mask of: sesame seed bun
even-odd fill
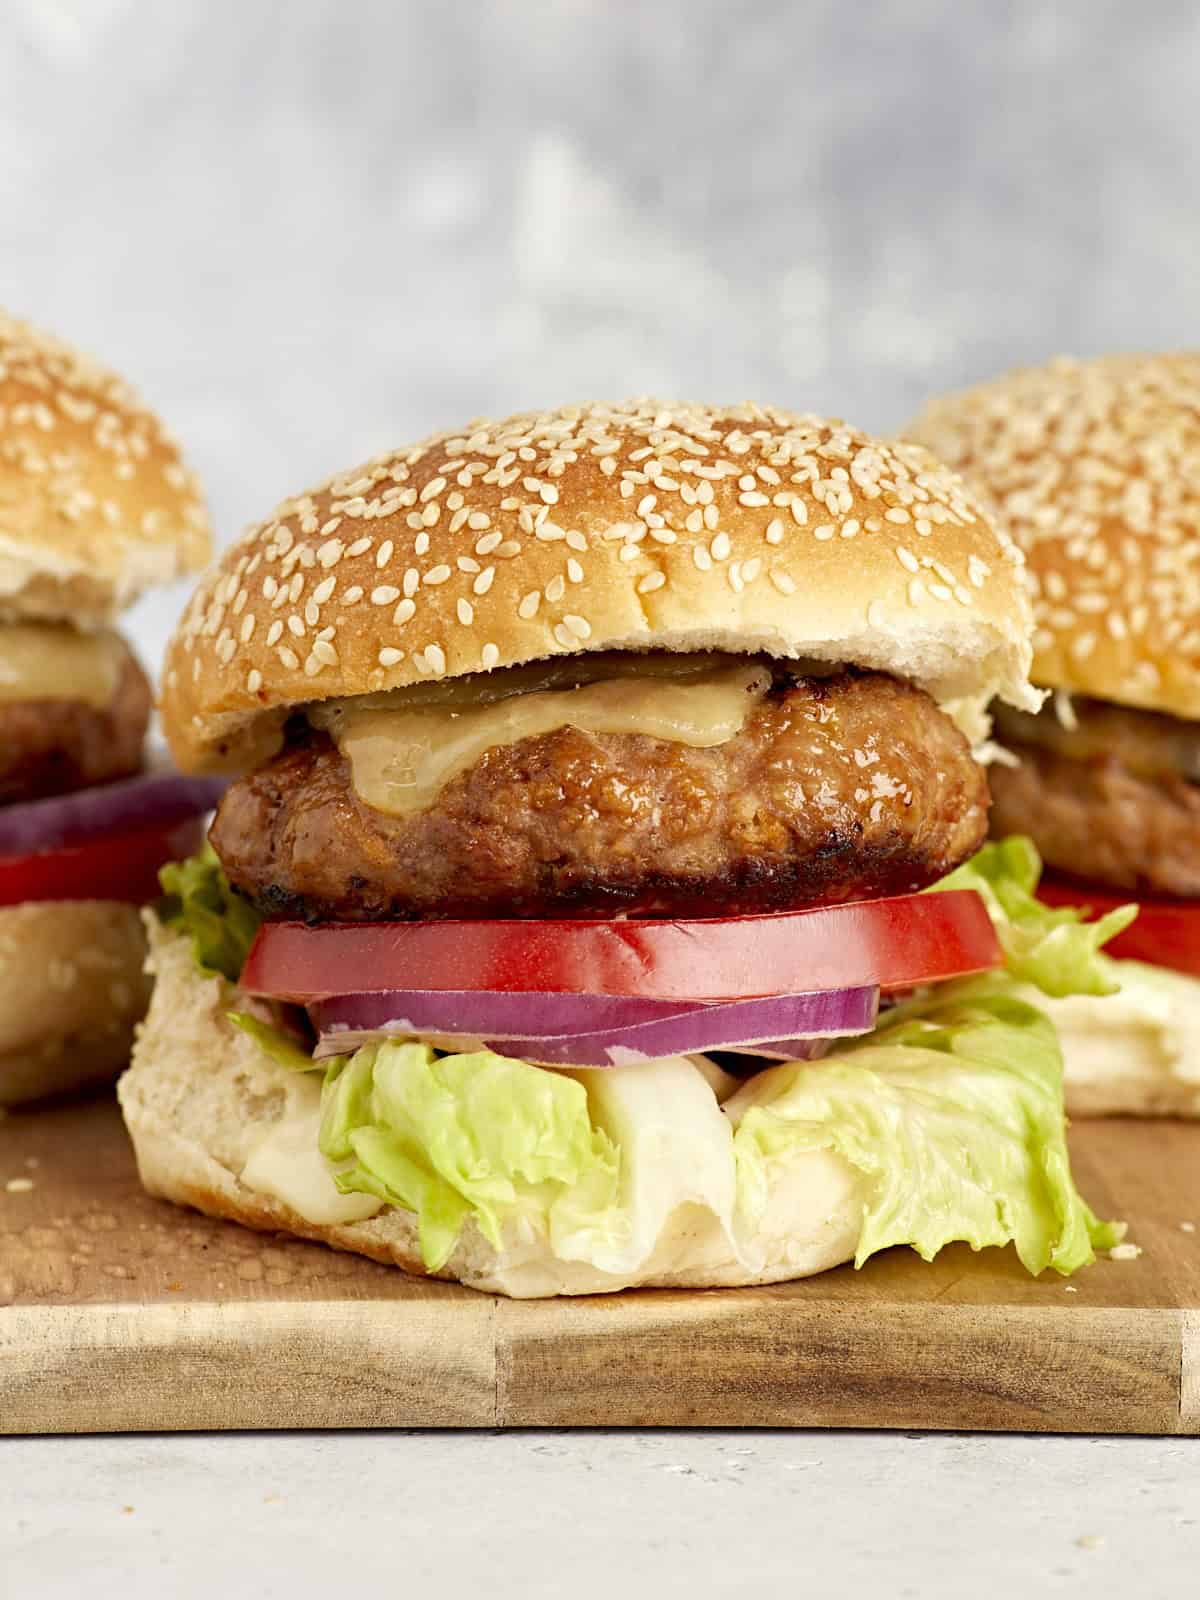
[[[88,627],[106,624],[145,589],[199,569],[211,554],[208,518],[195,482],[182,465],[177,447],[156,418],[123,381],[64,344],[0,313],[0,617],[64,620]]]
[[[911,678],[942,701],[999,694],[1019,706],[1037,705],[1028,683],[1029,621],[1014,549],[955,478],[918,447],[884,444],[838,422],[752,406],[712,408],[641,401],[623,405],[587,405],[475,423],[382,456],[285,503],[228,550],[197,591],[169,648],[164,676],[163,724],[177,761],[189,769],[243,767],[270,750],[289,709],[308,702],[364,694],[580,651],[711,649],[850,662]]]
[[[150,985],[144,970],[146,943],[137,907],[101,901],[26,902],[0,909],[0,1106],[18,1104],[115,1078],[128,1061],[135,1026],[145,1013]]]
[[[1123,354],[1085,362],[1062,359],[933,402],[908,432],[952,465],[989,504],[1027,555],[1036,624],[1033,675],[1037,684],[1193,719],[1200,718],[1200,352],[1152,356]]]

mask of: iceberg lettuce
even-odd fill
[[[1123,1229],[1099,1223],[1073,1185],[1065,1136],[1061,1057],[1053,1027],[1035,1007],[997,990],[986,977],[896,1009],[867,1040],[849,1043],[820,1063],[779,1065],[754,1077],[724,1108],[734,1123],[740,1206],[750,1228],[765,1207],[768,1190],[790,1163],[812,1150],[827,1149],[839,1155],[870,1179],[855,1264],[892,1245],[909,1244],[926,1260],[954,1240],[976,1248],[1013,1243],[1025,1268],[1035,1275],[1049,1266],[1066,1275],[1093,1260],[1093,1250],[1119,1242]]]
[[[1035,899],[1043,865],[1031,838],[1012,836],[986,845],[978,853],[930,889],[929,893],[970,888],[981,895],[992,919],[1004,956],[1007,975],[1015,981],[1029,983],[1054,999],[1077,994],[1102,995],[1114,993],[1120,984],[1113,977],[1112,966],[1100,955],[1101,947],[1129,925],[1137,915],[1137,905],[1118,907],[1093,923],[1084,923],[1084,911],[1073,907],[1052,909]]]
[[[157,908],[159,919],[167,925],[179,928],[191,940],[194,962],[205,976],[219,975],[235,983],[239,977],[261,920],[254,907],[230,886],[216,854],[207,841],[195,855],[183,861],[169,863],[160,870],[159,877],[164,896]]]

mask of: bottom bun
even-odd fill
[[[118,1092],[144,1185],[150,1193],[261,1230],[289,1233],[424,1275],[414,1214],[388,1205],[358,1220],[326,1215],[320,1221],[244,1178],[267,1170],[260,1152],[270,1140],[277,1170],[279,1150],[290,1151],[297,1173],[311,1164],[315,1150],[314,1077],[277,1065],[225,1017],[236,995],[231,986],[196,971],[187,941],[147,914],[155,987],[150,1010]],[[621,1275],[556,1256],[541,1233],[506,1238],[498,1251],[469,1219],[447,1264],[435,1276],[519,1298],[612,1292],[632,1286],[709,1287],[775,1282],[812,1275],[852,1259],[862,1226],[865,1181],[841,1157],[815,1150],[796,1161],[771,1195],[755,1238],[734,1240],[730,1223],[693,1198],[664,1213],[661,1227],[636,1266]],[[308,1140],[288,1143],[283,1130],[297,1125],[306,1118]],[[344,1212],[362,1211],[362,1197],[344,1197]]]
[[[137,908],[106,901],[29,902],[0,909],[0,1106],[16,1105],[113,1079],[129,1060],[135,1026],[145,1013],[151,985],[145,970],[146,942]]]
[[[1124,960],[1113,963],[1112,972],[1121,985],[1119,993],[1103,997],[1075,996],[1054,1000],[1032,992],[1026,997],[1043,1010],[1055,1024],[1063,1051],[1066,1110],[1073,1116],[1113,1115],[1200,1118],[1200,980],[1180,973]]]

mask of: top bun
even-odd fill
[[[934,402],[910,431],[967,477],[973,489],[985,497],[1027,555],[1036,618],[1034,680],[1041,685],[1200,719],[1200,352],[1156,356],[1124,355],[1083,362],[1061,359]]]
[[[169,648],[164,676],[163,726],[181,766],[238,769],[272,748],[289,708],[585,650],[719,650],[857,663],[912,679],[942,700],[1000,694],[1021,707],[1039,704],[1027,681],[1030,624],[1016,550],[952,476],[919,447],[884,444],[840,423],[749,405],[714,408],[644,400],[622,405],[584,405],[470,424],[378,458],[284,504],[228,550],[190,602]]]
[[[29,618],[69,621],[85,627],[103,626],[147,588],[201,568],[211,553],[208,517],[194,480],[182,465],[177,447],[156,418],[123,381],[64,344],[0,313],[0,619]]]

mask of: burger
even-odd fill
[[[232,776],[203,852],[163,875],[167,895],[150,922],[155,995],[119,1095],[147,1189],[200,1210],[513,1296],[783,1281],[906,1243],[928,1258],[949,1241],[1015,1246],[1028,1269],[1072,1272],[1120,1236],[1088,1211],[1070,1177],[1056,1036],[1038,1009],[1012,993],[1007,949],[1034,980],[1067,941],[1081,986],[1092,985],[1091,934],[1068,927],[1046,952],[1049,917],[985,851],[988,781],[974,749],[991,698],[1031,711],[1029,620],[1017,552],[952,476],[921,448],[883,444],[841,423],[760,407],[641,403],[577,406],[470,424],[378,458],[285,503],[227,552],[187,606],[164,664],[164,730],[186,771]]]
[[[1054,906],[1091,907],[1113,938],[1106,970],[1118,995],[1102,1003],[1075,994],[1051,1005],[1065,1046],[1067,1105],[1080,1113],[1200,1115],[1200,416],[1200,353],[1056,361],[935,402],[913,431],[965,475],[1025,551],[1036,623],[1033,678],[1051,694],[1042,710],[996,705],[996,731],[1011,763],[992,768],[992,831],[1030,839],[1049,870],[1038,892]],[[1026,846],[1028,882],[1036,882],[1037,862]]]
[[[145,770],[145,741],[152,693],[142,666],[113,624],[118,613],[149,587],[198,569],[210,551],[205,508],[173,442],[124,382],[57,341],[0,314],[0,1107],[115,1076],[128,1059],[133,1029],[149,999],[138,905],[157,894],[157,871],[173,854],[189,854],[202,837],[200,815],[212,797],[212,785]]]

